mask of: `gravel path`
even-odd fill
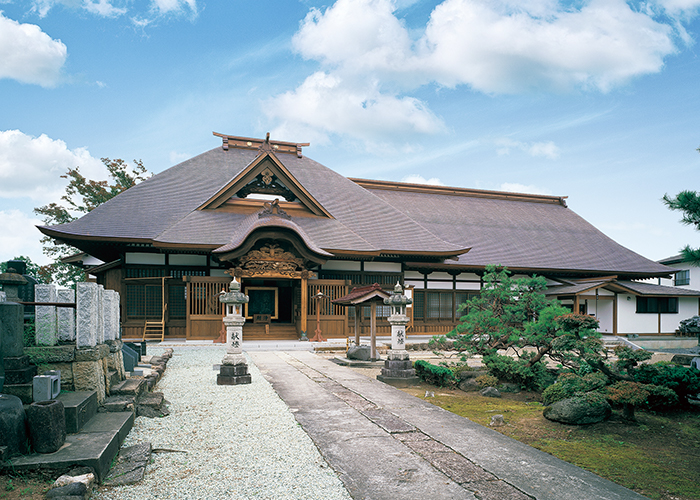
[[[156,448],[183,450],[188,453],[154,453],[152,463],[147,468],[144,480],[140,484],[110,488],[102,487],[93,498],[122,500],[137,499],[319,499],[351,499],[335,473],[327,464],[311,440],[297,423],[289,409],[249,360],[252,385],[218,386],[213,365],[220,363],[225,349],[218,347],[174,347],[174,355],[156,389],[164,393],[171,413],[168,417],[154,419],[139,417],[123,445],[127,446],[148,441]],[[151,348],[149,354],[160,354],[160,349]]]

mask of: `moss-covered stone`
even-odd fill
[[[76,347],[68,345],[69,346],[51,346],[29,347],[24,349],[25,355],[29,356],[30,362],[37,365],[41,365],[49,363],[67,363],[72,362],[75,358]]]

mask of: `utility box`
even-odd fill
[[[33,390],[32,395],[34,402],[47,401],[56,399],[60,393],[61,388],[60,383],[60,370],[48,371],[44,374],[33,377]]]

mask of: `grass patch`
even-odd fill
[[[622,420],[617,411],[608,422],[584,426],[569,426],[549,421],[542,416],[543,407],[536,393],[521,392],[517,394],[505,393],[498,399],[481,397],[478,393],[468,393],[423,384],[419,387],[405,389],[405,391],[487,427],[494,414],[503,414],[506,426],[493,428],[512,438],[541,450],[655,500],[700,500],[700,490],[696,484],[700,470],[700,410],[665,413],[637,412],[638,423],[631,424]],[[436,396],[425,398],[426,391],[434,392]]]

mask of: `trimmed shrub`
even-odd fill
[[[414,368],[416,371],[416,375],[423,381],[429,384],[441,387],[451,387],[455,385],[457,381],[452,371],[448,368],[434,365],[423,360],[417,360],[414,364]]]
[[[527,366],[527,359],[516,359],[503,355],[496,354],[483,357],[482,361],[489,371],[490,374],[502,381],[518,384],[522,389],[540,391],[553,383],[555,379],[548,371],[544,363],[540,362],[536,363],[531,366]]]
[[[542,394],[544,404],[549,405],[561,400],[588,393],[604,387],[607,382],[607,377],[598,371],[581,376],[573,373],[564,373],[559,376],[556,383],[548,387]]]
[[[497,387],[499,382],[497,378],[491,375],[481,375],[475,379],[480,388],[493,387]]]
[[[644,364],[637,367],[632,373],[633,378],[638,382],[645,384],[651,384],[668,388],[675,392],[680,402],[686,404],[688,396],[700,393],[700,371],[694,368],[665,363],[664,362],[652,364]]]

